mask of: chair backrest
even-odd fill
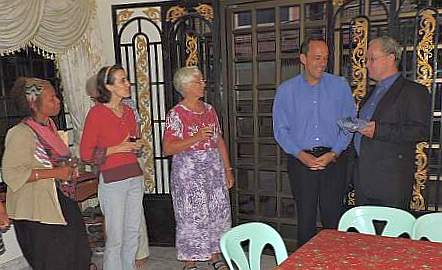
[[[270,226],[266,224],[258,222],[252,222],[239,225],[226,232],[221,238],[220,243],[222,253],[230,269],[234,270],[232,260],[240,270],[260,270],[261,255],[265,245],[269,244],[274,248],[276,260],[278,265],[287,258],[287,253],[285,245],[281,237],[277,231]],[[248,239],[249,243],[249,260],[246,256],[241,244]]]
[[[362,233],[375,235],[376,233],[375,227],[373,221],[382,221],[387,222],[381,235],[384,236],[397,237],[406,232],[411,238],[412,236],[413,227],[416,220],[414,216],[407,211],[395,208],[378,206],[358,206],[351,209],[344,213],[339,222],[338,229],[340,231],[346,231],[351,227],[355,228],[358,232]]]
[[[418,218],[415,223],[413,230],[413,239],[419,240],[424,237],[433,242],[442,242],[442,213],[429,213],[431,214],[426,214]]]

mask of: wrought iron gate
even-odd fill
[[[147,191],[151,193],[164,194],[169,194],[169,160],[163,156],[161,141],[164,128],[165,116],[168,110],[179,101],[180,97],[178,93],[174,91],[172,81],[175,70],[183,66],[198,66],[207,80],[207,92],[206,99],[222,113],[222,108],[220,100],[220,83],[219,46],[214,46],[214,42],[219,40],[218,23],[214,15],[217,9],[210,1],[170,1],[166,2],[112,5],[115,53],[116,62],[122,64],[127,71],[131,85],[132,97],[136,104],[142,119],[142,138],[148,145],[143,166]]]
[[[271,109],[276,88],[283,81],[300,72],[299,47],[304,38],[312,34],[325,36],[331,52],[327,71],[347,77],[352,84],[356,101],[364,97],[372,84],[368,79],[363,60],[369,39],[385,34],[390,34],[402,43],[405,47],[401,70],[407,78],[424,82],[433,95],[433,110],[432,133],[428,152],[425,143],[418,145],[416,156],[416,185],[412,203],[413,209],[421,211],[438,210],[442,203],[440,180],[441,156],[439,144],[440,138],[442,71],[436,64],[442,60],[442,55],[438,51],[442,46],[437,28],[442,22],[439,15],[442,7],[441,1],[381,0],[286,1],[282,0],[267,1],[225,0],[221,6],[221,11],[225,11],[223,39],[227,41],[223,57],[226,92],[229,96],[228,111],[231,133],[232,158],[236,171],[237,184],[233,193],[234,211],[237,223],[260,220],[270,224],[278,230],[289,245],[296,242],[296,208],[289,186],[286,168],[286,156],[273,139]]]
[[[165,1],[156,3],[145,3],[118,5],[112,6],[115,53],[116,62],[122,64],[127,71],[131,86],[132,99],[136,102],[142,121],[142,138],[148,146],[143,163],[146,191],[144,198],[145,211],[150,243],[156,245],[174,245],[174,220],[170,193],[169,174],[170,160],[162,154],[162,139],[167,111],[179,101],[180,97],[173,87],[172,80],[174,71],[183,66],[197,65],[201,70],[207,81],[207,91],[206,100],[211,103],[222,113],[222,108],[220,100],[220,81],[219,46],[213,43],[219,40],[218,35],[217,6],[210,1]]]

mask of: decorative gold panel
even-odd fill
[[[198,64],[197,45],[197,40],[196,36],[190,34],[186,34],[186,53],[188,53],[188,55],[185,64],[186,67],[191,66],[195,66]]]
[[[118,13],[116,21],[116,23],[118,26],[123,23],[130,19],[130,18],[134,12],[134,11],[126,9]]]
[[[214,17],[213,14],[213,10],[212,6],[211,6],[207,4],[201,4],[194,8],[197,12],[199,14],[207,20],[211,22],[212,22]]]
[[[148,192],[153,192],[155,188],[154,173],[153,143],[152,134],[151,107],[150,96],[151,98],[149,79],[147,74],[148,70],[147,41],[145,37],[139,35],[136,39],[136,73],[138,89],[138,97],[139,111],[141,119],[141,140],[143,144],[143,159],[144,163],[142,167],[144,176],[145,187]]]
[[[428,91],[431,91],[431,87],[434,79],[434,72],[430,60],[433,56],[433,52],[435,48],[434,39],[434,34],[436,27],[436,21],[431,10],[423,10],[420,14],[420,21],[418,33],[420,40],[416,49],[417,58],[416,77],[416,81],[427,87]],[[425,183],[427,179],[427,173],[428,159],[426,151],[429,147],[428,142],[422,142],[416,145],[416,162],[417,167],[415,175],[415,181],[413,188],[412,200],[409,207],[414,210],[425,210],[425,201],[422,192],[425,187]]]
[[[176,21],[183,16],[187,14],[186,8],[178,6],[174,6],[169,9],[166,14],[166,21],[174,22]]]
[[[355,191],[354,190],[350,191],[348,194],[347,192],[347,197],[346,199],[347,205],[352,206],[356,205],[355,200]]]
[[[143,12],[147,17],[153,21],[160,21],[161,16],[160,15],[160,9],[152,7],[150,8],[146,8],[148,9],[143,10]]]
[[[342,6],[344,4],[344,0],[333,0],[333,6],[338,7]]]
[[[369,21],[364,17],[359,17],[354,20],[353,29],[353,43],[356,45],[352,52],[352,86],[354,86],[353,94],[358,110],[360,105],[361,100],[366,96],[367,92],[367,71],[365,61],[367,52],[368,40],[368,27]]]
[[[434,41],[434,32],[436,28],[436,21],[433,15],[431,10],[423,10],[420,15],[421,19],[419,26],[420,27],[418,33],[420,40],[416,49],[417,57],[417,68],[416,81],[426,86],[429,91],[431,90],[431,86],[433,82],[433,69],[429,61],[433,55],[433,51],[435,47]]]
[[[427,172],[428,158],[426,153],[426,149],[428,149],[429,145],[427,142],[422,142],[416,145],[416,159],[415,163],[417,167],[415,175],[415,182],[413,186],[413,190],[412,199],[410,204],[410,208],[414,210],[425,210],[425,202],[422,194],[422,190],[424,189],[427,176]]]

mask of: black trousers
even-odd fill
[[[352,169],[352,176],[354,184],[355,192],[355,200],[356,206],[370,205],[379,206],[391,207],[403,209],[408,211],[410,207],[410,203],[412,195],[412,185],[410,185],[408,192],[404,191],[404,192],[396,195],[392,194],[388,200],[369,197],[370,196],[365,195],[364,191],[361,186],[359,178],[360,174],[359,169],[359,159],[354,149],[350,156],[351,157],[349,163]]]
[[[83,219],[78,206],[76,202],[64,196],[61,192],[57,190],[59,200],[64,217],[68,225],[57,225],[45,224],[33,221],[19,220],[14,220],[14,226],[18,242],[25,258],[31,266],[33,270],[88,270],[91,257],[91,253]]]
[[[355,184],[355,200],[356,206],[362,206],[366,205],[379,206],[390,207],[402,209],[408,211],[410,210],[410,205],[412,194],[412,184],[407,192],[405,191],[401,194],[394,196],[392,193],[388,200],[382,199],[373,198],[366,196],[363,190],[358,183],[357,177],[359,177],[359,171],[356,165],[354,170]]]
[[[337,228],[338,223],[343,211],[343,200],[347,182],[347,159],[346,155],[342,155],[337,159],[336,163],[332,162],[323,170],[315,171],[311,170],[293,156],[289,156],[288,161],[288,173],[291,189],[296,202],[298,230],[297,234],[299,247],[311,239],[316,233],[316,223],[318,204],[319,201],[320,219],[323,227],[333,229]]]

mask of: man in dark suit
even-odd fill
[[[367,53],[367,65],[369,77],[377,82],[376,86],[359,112],[359,117],[368,121],[368,125],[355,134],[354,143],[357,154],[355,185],[356,205],[377,205],[408,209],[411,199],[415,168],[414,164],[416,142],[428,140],[430,129],[431,100],[428,90],[421,85],[403,78],[399,72],[397,67],[399,63],[401,54],[401,47],[395,40],[389,37],[381,37],[370,41]]]

